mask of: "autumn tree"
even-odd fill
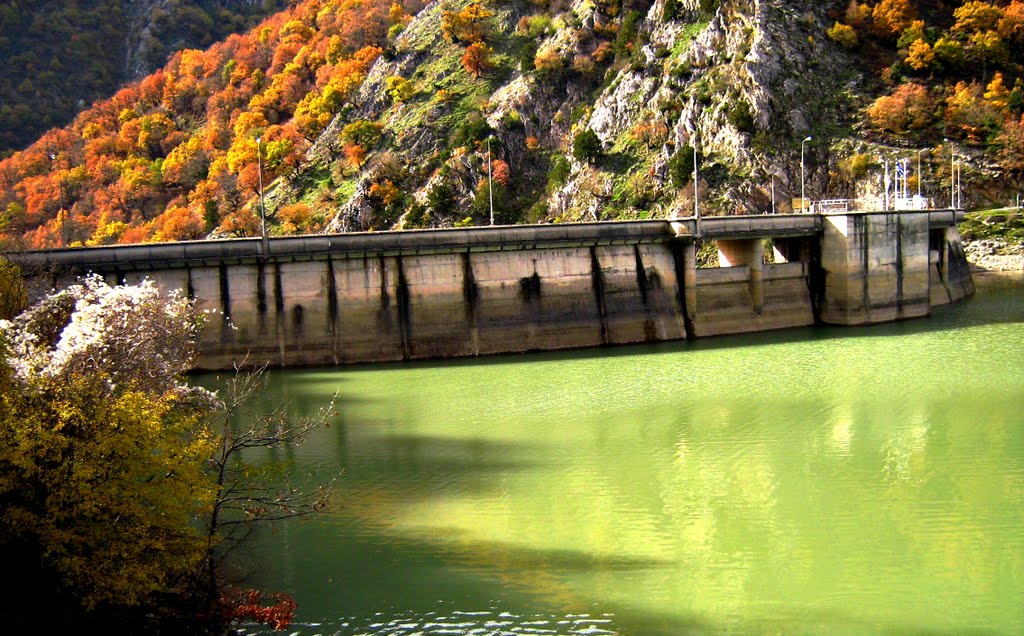
[[[368,152],[366,148],[356,143],[346,143],[343,147],[343,153],[348,164],[358,170],[362,168],[366,161]]]
[[[534,58],[534,67],[538,74],[543,75],[556,75],[565,68],[565,60],[556,47],[549,46],[541,49],[537,52]]]
[[[27,303],[27,294],[21,270],[17,266],[4,256],[0,255],[0,320],[10,320],[22,311]]]
[[[1020,119],[1011,118],[1004,124],[1003,129],[996,139],[996,145],[998,149],[997,157],[1000,164],[1004,169],[1024,174],[1024,115]]]
[[[934,102],[927,88],[919,84],[910,83],[899,86],[892,95],[879,97],[868,110],[868,115],[876,128],[890,133],[901,134],[923,129],[931,123]]]
[[[348,163],[356,169],[361,169],[365,162],[370,151],[379,141],[381,137],[382,125],[378,123],[365,120],[358,120],[347,125],[342,129],[340,137],[344,145],[343,152]]]
[[[976,0],[969,0],[953,11],[955,22],[952,31],[957,32],[972,33],[995,30],[1003,15],[1003,11],[992,3]]]
[[[993,106],[984,100],[982,87],[974,83],[958,82],[951,94],[946,100],[945,121],[949,125],[972,141],[979,141],[984,135],[986,131],[994,127],[999,118]]]
[[[462,63],[465,69],[477,79],[494,67],[491,57],[493,50],[488,46],[480,42],[475,42],[468,46],[462,58]]]
[[[371,148],[377,144],[381,138],[383,127],[380,123],[363,120],[357,120],[343,127],[341,134],[342,141],[360,145],[365,148]]]
[[[910,45],[906,61],[909,66],[913,69],[919,71],[925,70],[931,67],[935,60],[935,54],[930,45],[923,39],[917,39]]]
[[[916,10],[909,0],[882,0],[872,9],[872,30],[880,37],[891,40],[895,40],[913,21],[916,16]]]
[[[156,593],[182,588],[204,558],[202,535],[191,523],[213,500],[215,492],[203,475],[203,462],[212,452],[211,439],[197,425],[213,403],[213,395],[187,388],[180,380],[195,353],[197,323],[186,300],[159,300],[155,288],[110,288],[96,277],[51,296],[6,325],[0,324],[0,339],[7,344],[0,366],[10,372],[13,386],[0,397],[0,419],[4,442],[0,449],[0,495],[5,513],[0,520],[0,552],[29,578],[22,585],[50,587],[52,607],[78,602],[84,610],[107,605],[134,607]]]
[[[403,103],[411,99],[415,94],[415,87],[411,82],[399,76],[389,76],[385,81],[387,93],[395,103]]]
[[[866,3],[860,3],[855,0],[850,0],[846,10],[844,18],[846,23],[856,29],[864,27],[870,22],[872,11],[871,7]]]
[[[1018,0],[1013,0],[1005,9],[1001,18],[997,26],[997,30],[1000,36],[1007,41],[1019,45],[1024,44],[1024,1]]]
[[[200,218],[205,231],[221,226],[237,233],[249,231],[245,209],[252,206],[258,179],[253,140],[261,136],[266,142],[266,178],[293,177],[302,166],[308,146],[357,93],[374,61],[386,46],[388,29],[409,20],[403,8],[414,9],[419,3],[397,5],[391,0],[296,0],[249,33],[234,35],[205,51],[186,50],[174,55],[164,68],[82,112],[71,126],[48,133],[25,151],[0,162],[0,173],[17,175],[0,185],[3,243],[55,247],[60,241],[60,228],[69,230],[72,241],[133,241],[190,234]],[[409,100],[415,92],[411,83],[391,86],[395,101]],[[480,24],[481,13],[464,16],[468,25]]]
[[[984,99],[998,109],[1002,109],[1006,108],[1009,91],[1005,86],[1003,73],[997,72],[987,86],[983,95]]]
[[[963,46],[959,41],[952,37],[941,36],[935,43],[932,48],[936,60],[948,71],[952,71],[961,67],[965,61],[965,54]]]
[[[489,34],[489,20],[495,14],[478,2],[472,2],[459,12],[450,8],[442,11],[442,22],[441,26],[443,35],[454,43],[464,42],[472,44],[482,42]]]
[[[838,22],[834,23],[833,27],[829,28],[827,32],[828,36],[834,41],[838,43],[846,49],[853,49],[858,43],[858,37],[856,31],[852,26]]]
[[[170,621],[177,625],[170,633],[199,633],[194,620],[234,620],[233,611],[279,620],[280,614],[255,612],[224,595],[222,559],[246,527],[246,519],[281,520],[320,508],[325,492],[302,485],[269,485],[258,466],[248,465],[241,451],[297,442],[326,416],[326,411],[311,419],[292,420],[279,411],[238,420],[239,410],[259,381],[259,375],[240,375],[223,401],[211,392],[187,385],[184,374],[193,366],[202,319],[188,299],[161,293],[152,282],[112,288],[95,276],[49,296],[10,322],[0,321],[0,500],[0,555],[19,572],[19,586],[0,600],[10,628],[20,620],[37,620],[22,609],[45,597],[50,626],[127,633],[156,633]]]

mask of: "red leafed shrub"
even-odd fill
[[[221,598],[220,609],[226,622],[242,623],[247,622],[254,622],[267,625],[276,630],[283,630],[289,626],[294,619],[297,603],[290,595],[282,593],[268,593],[253,589],[245,588],[243,589],[232,589],[225,592]]]

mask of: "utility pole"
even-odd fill
[[[776,212],[775,191],[775,178],[773,173],[771,176],[771,208],[773,216]]]
[[[964,171],[964,160],[960,160],[956,162],[956,209],[958,210],[964,207],[964,190],[961,186],[961,175]]]
[[[921,159],[921,155],[924,149],[919,149],[917,155],[917,177],[918,175],[917,184],[917,194],[920,201],[922,193],[922,182]]]

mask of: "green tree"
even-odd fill
[[[412,98],[415,94],[415,87],[411,82],[399,76],[389,76],[386,80],[386,90],[388,94],[395,103],[403,103]]]
[[[852,49],[856,47],[858,43],[858,37],[854,28],[850,26],[837,21],[827,32],[828,36],[834,41],[838,43],[846,49]]]
[[[602,155],[602,147],[600,139],[595,132],[589,129],[585,129],[576,135],[573,141],[573,155],[577,160],[591,163]]]
[[[692,180],[694,169],[694,160],[693,147],[689,145],[685,145],[678,150],[668,161],[668,168],[671,185],[676,189],[680,189]]]
[[[375,146],[381,138],[383,127],[381,124],[364,120],[357,120],[343,127],[341,137],[343,141],[359,145],[365,148],[371,148]]]

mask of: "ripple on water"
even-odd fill
[[[370,617],[346,617],[333,622],[297,623],[295,634],[305,633],[338,636],[519,636],[527,635],[560,636],[602,636],[619,634],[612,614],[520,615],[506,611],[488,610],[475,611],[453,610],[446,616],[436,612],[418,613],[399,613],[388,617],[386,622],[380,614]],[[249,625],[245,632],[246,636],[267,636],[280,633]]]

